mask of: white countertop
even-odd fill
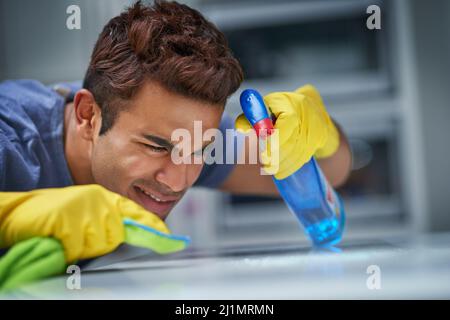
[[[314,251],[302,244],[280,244],[276,245],[232,247],[197,251],[193,250],[166,256],[160,256],[124,246],[116,253],[87,264],[81,273],[81,290],[68,290],[65,283],[69,275],[53,278],[24,287],[5,298],[96,299],[309,299],[322,298],[326,299],[431,298],[450,298],[450,234],[420,235],[410,239],[404,238],[377,240],[350,240],[341,244],[340,252],[324,251]],[[366,273],[370,265],[373,271],[379,269],[380,289],[369,289],[367,285],[368,278],[374,280],[376,276]]]

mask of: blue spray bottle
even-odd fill
[[[273,177],[274,182],[282,197],[291,211],[297,218],[303,226],[314,246],[329,246],[337,244],[341,239],[345,221],[345,214],[342,201],[326,179],[323,174],[315,159],[311,158],[312,159],[295,172],[286,178],[279,180]],[[240,97],[240,101],[242,109],[246,117],[256,131],[259,139],[264,139],[272,133],[274,128],[271,116],[264,103],[262,96],[256,90],[248,89],[243,91]]]

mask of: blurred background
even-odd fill
[[[181,1],[195,7],[214,22],[226,35],[232,49],[244,68],[246,80],[241,88],[252,87],[264,92],[293,90],[307,83],[315,85],[322,94],[330,113],[349,136],[354,156],[353,170],[348,182],[338,190],[344,199],[348,218],[346,239],[370,237],[380,238],[398,235],[413,235],[450,230],[450,127],[447,123],[450,118],[450,2],[445,0],[393,0],[389,1],[337,0],[281,1],[235,0]],[[23,78],[37,79],[47,84],[62,81],[79,80],[83,78],[95,40],[105,23],[133,1],[107,0],[0,0],[0,80]],[[170,216],[169,223],[173,231],[190,235],[195,246],[307,241],[296,220],[281,201],[268,198],[235,196],[204,189],[192,189]],[[67,6],[77,4],[81,10],[81,30],[66,29]],[[381,30],[370,30],[366,27],[367,7],[374,4],[381,8]],[[235,117],[240,111],[237,97],[240,91],[229,100],[227,110]]]

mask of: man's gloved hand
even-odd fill
[[[124,219],[133,221],[164,234],[170,233],[164,222],[156,215],[147,211],[136,203],[98,185],[85,185],[54,189],[41,189],[28,192],[0,192],[0,247],[9,247],[21,241],[35,237],[53,237],[62,243],[64,250],[66,262],[70,263],[80,259],[92,258],[111,252],[130,235],[125,232]]]
[[[269,138],[265,150],[261,150],[261,158],[263,167],[267,173],[274,174],[276,179],[283,179],[295,172],[313,157],[322,158],[328,157],[337,151],[339,144],[339,133],[333,122],[328,114],[318,91],[312,85],[307,85],[298,89],[294,92],[274,92],[264,97],[264,101],[269,110],[276,118],[274,128],[278,129],[279,139],[278,145],[271,145]],[[236,120],[235,126],[238,131],[244,132],[248,132],[253,129],[243,113]],[[276,166],[271,159],[271,153],[278,152],[279,162]]]

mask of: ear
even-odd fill
[[[77,131],[81,136],[83,138],[87,140],[93,140],[96,136],[100,130],[101,124],[101,110],[95,101],[93,94],[89,90],[81,89],[76,94],[74,98],[74,107],[75,117],[77,125]]]

